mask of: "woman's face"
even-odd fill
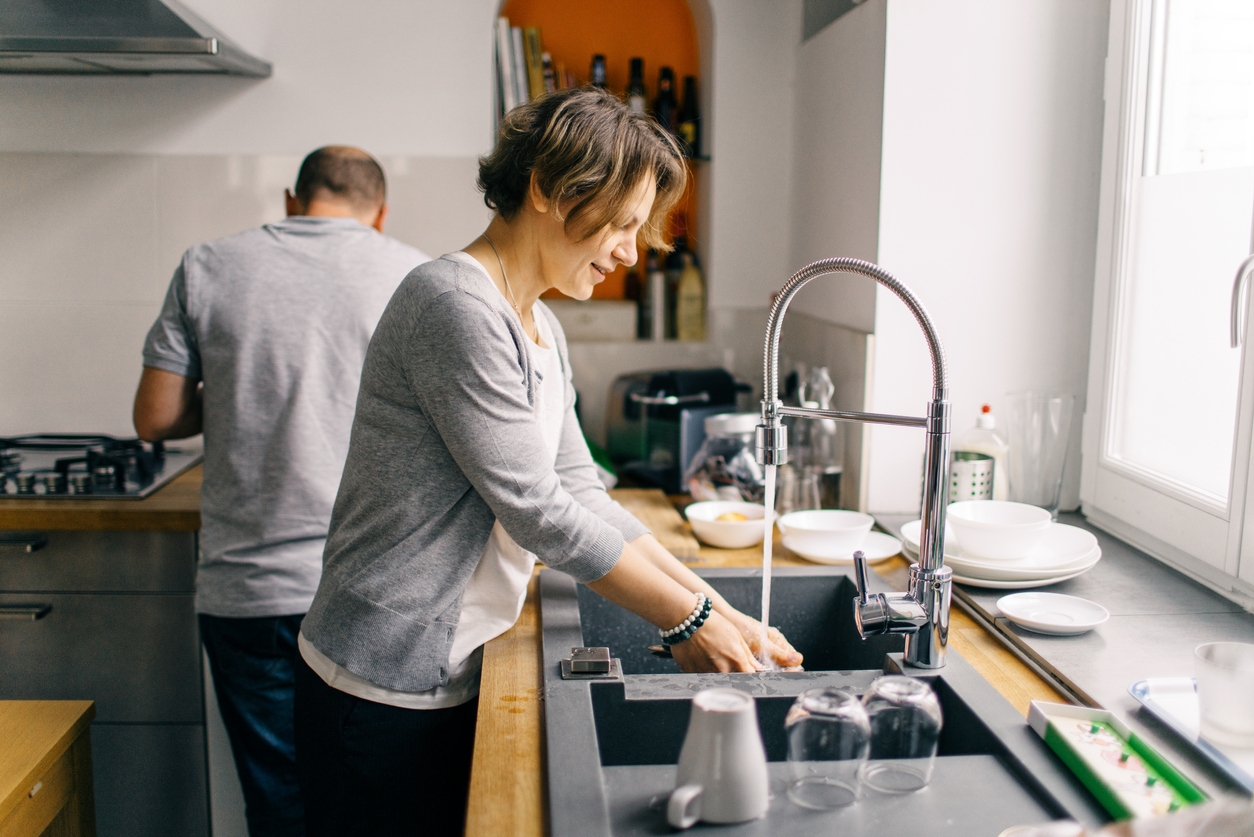
[[[599,232],[580,242],[573,242],[566,236],[562,223],[556,222],[556,238],[546,259],[545,274],[552,287],[575,299],[589,299],[594,286],[605,280],[606,275],[621,265],[633,266],[637,260],[636,238],[641,227],[648,219],[656,194],[656,187],[652,177],[647,177],[640,184],[614,221]]]

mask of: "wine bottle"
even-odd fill
[[[594,54],[591,61],[589,84],[594,87],[604,88],[607,86],[606,75],[606,60],[604,54]]]
[[[678,116],[678,133],[685,146],[685,153],[691,157],[699,157],[701,153],[700,148],[700,118],[698,104],[696,77],[692,76],[684,76],[684,91],[682,107]]]
[[[643,115],[646,111],[647,105],[646,91],[643,79],[643,59],[638,57],[630,59],[630,67],[629,82],[627,90],[627,103],[632,112]]]
[[[658,123],[673,133],[675,129],[677,104],[674,92],[674,74],[672,68],[663,66],[660,70],[656,97],[654,103],[653,114]]]

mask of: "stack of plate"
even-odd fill
[[[1094,536],[1083,529],[1054,522],[1029,553],[1021,559],[1000,560],[974,557],[964,552],[954,533],[946,531],[945,562],[954,572],[953,581],[979,587],[998,589],[1019,589],[1044,586],[1074,578],[1088,571],[1100,560],[1101,551]],[[910,559],[917,559],[921,520],[904,524],[901,531],[903,551]]]

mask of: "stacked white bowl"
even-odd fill
[[[992,560],[1011,560],[1023,558],[1036,546],[1052,524],[1050,511],[1036,506],[1013,502],[989,500],[974,500],[953,503],[948,506],[947,523],[957,537],[965,552],[974,557]]]
[[[861,545],[871,530],[874,520],[870,515],[848,510],[806,510],[794,512],[781,516],[777,522],[782,534],[801,551],[851,553]]]

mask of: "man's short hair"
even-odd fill
[[[509,221],[524,204],[534,173],[539,191],[551,202],[553,216],[564,222],[567,235],[574,241],[583,241],[613,223],[623,223],[622,214],[632,208],[627,204],[644,178],[652,177],[656,187],[654,205],[640,233],[648,247],[669,251],[663,236],[666,213],[680,200],[687,182],[687,171],[677,142],[651,117],[634,113],[614,94],[591,86],[553,92],[512,110],[501,122],[495,149],[479,161],[478,183],[487,206]]]
[[[346,146],[327,146],[313,151],[302,161],[295,187],[295,197],[306,207],[314,198],[322,196],[347,203],[357,209],[369,210],[382,206],[386,200],[386,184],[382,168],[372,156],[359,149]]]

